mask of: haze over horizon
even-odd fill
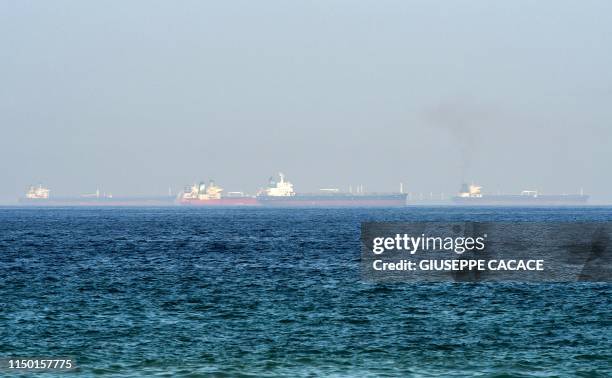
[[[363,184],[370,191],[398,191],[400,181],[408,193],[456,193],[462,181],[479,183],[485,192],[517,193],[526,188],[549,193],[576,193],[582,188],[597,202],[612,203],[611,149],[612,131],[612,48],[612,2],[602,1],[348,1],[261,1],[109,2],[45,1],[4,1],[0,3],[0,42],[2,46],[0,98],[0,165],[1,169],[0,204],[14,203],[31,184],[44,183],[56,195],[75,195],[103,190],[118,195],[158,195],[180,190],[187,184],[212,178],[227,190],[256,191],[276,172],[283,171],[298,191]]]

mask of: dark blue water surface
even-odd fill
[[[407,208],[390,210],[256,209],[36,209],[0,208],[0,357],[71,356],[77,360],[79,375],[154,376],[466,376],[612,376],[612,284],[464,284],[370,284],[361,282],[359,268],[359,228],[362,221],[441,220],[612,220],[612,208],[518,209]]]

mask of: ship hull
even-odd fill
[[[476,206],[578,206],[587,204],[589,196],[585,195],[541,195],[536,197],[532,196],[516,195],[484,195],[481,197],[453,197],[452,202],[457,205]]]
[[[47,207],[144,207],[171,206],[175,205],[175,197],[163,196],[161,197],[127,197],[105,198],[91,198],[69,197],[57,198],[41,199],[19,198],[19,204],[24,206]]]
[[[206,200],[194,199],[181,199],[177,202],[183,206],[210,207],[227,207],[258,206],[260,205],[256,198],[252,197],[228,197],[230,198],[210,199]]]
[[[298,195],[284,197],[264,196],[258,196],[257,199],[261,205],[271,207],[316,207],[321,208],[332,207],[377,207],[381,208],[394,207],[402,207],[406,206],[406,195],[402,194],[360,195],[343,194],[331,195],[320,195],[296,194]]]

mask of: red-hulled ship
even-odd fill
[[[207,185],[203,182],[186,187],[183,193],[179,196],[178,201],[179,205],[198,206],[211,206],[222,207],[245,206],[258,206],[259,204],[255,197],[245,195],[241,192],[230,192],[226,194],[223,194],[223,188],[219,187],[211,180]]]

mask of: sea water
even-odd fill
[[[612,376],[612,284],[424,283],[377,284],[361,282],[359,232],[362,221],[456,221],[460,220],[575,221],[612,220],[612,208],[553,208],[519,209],[445,207],[392,209],[306,209],[68,208],[62,209],[0,208],[0,357],[71,356],[79,368],[72,375],[153,376],[466,376]]]

